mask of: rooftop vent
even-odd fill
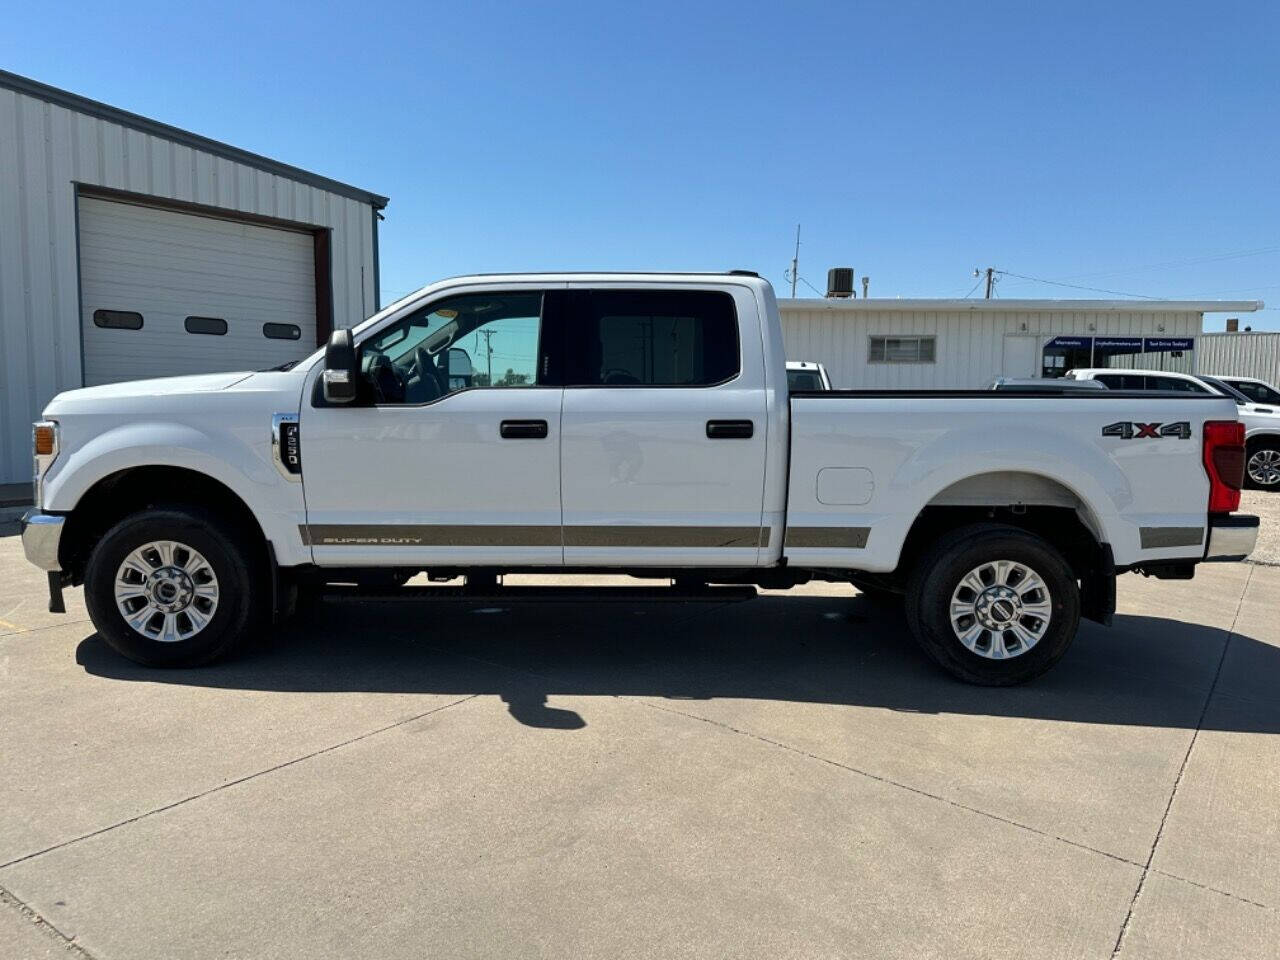
[[[835,267],[828,270],[827,298],[849,298],[854,296],[855,275],[853,267]]]

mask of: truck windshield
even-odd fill
[[[1239,404],[1242,404],[1251,402],[1249,398],[1239,391],[1225,382],[1213,377],[1205,376],[1201,376],[1201,380],[1218,391],[1234,400]]]

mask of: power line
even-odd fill
[[[1085,286],[1023,275],[1004,270],[995,270],[994,272],[1001,275],[1032,282],[1091,292],[1102,293],[1118,296],[1152,300],[1161,300],[1166,298],[1115,290]]]
[[[802,277],[799,277],[800,282],[804,283],[811,290],[820,297],[825,297],[826,295],[815,287],[806,279]]]
[[[1173,268],[1205,263],[1263,255],[1280,252],[1280,245],[1262,248],[1160,262],[1130,268],[1089,273],[1064,277],[1063,280],[1092,279],[1126,275],[1151,270]]]

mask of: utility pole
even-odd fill
[[[478,331],[485,339],[486,343],[487,374],[488,378],[488,386],[493,387],[492,372],[492,357],[493,353],[491,343],[491,338],[495,331],[482,329]]]
[[[988,267],[985,272],[986,279],[985,298],[990,300],[992,297],[994,281],[994,267]]]
[[[800,235],[801,225],[797,224],[795,251],[791,267],[791,298],[795,300],[797,287],[798,273],[798,255],[800,243]]]

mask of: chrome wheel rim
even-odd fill
[[[219,587],[215,573],[205,558],[191,546],[175,541],[153,541],[139,547],[126,556],[116,572],[114,592],[118,610],[125,621],[135,632],[148,639],[166,643],[187,640],[201,632],[213,618],[219,602]]]
[[[1250,478],[1259,485],[1269,486],[1280,484],[1280,450],[1265,448],[1257,451],[1249,459],[1247,469]]]
[[[953,592],[950,603],[950,620],[956,638],[970,651],[987,659],[1002,660],[1024,655],[1044,637],[1052,617],[1052,598],[1044,579],[1028,565],[1009,560],[995,560],[975,567],[962,578]]]

